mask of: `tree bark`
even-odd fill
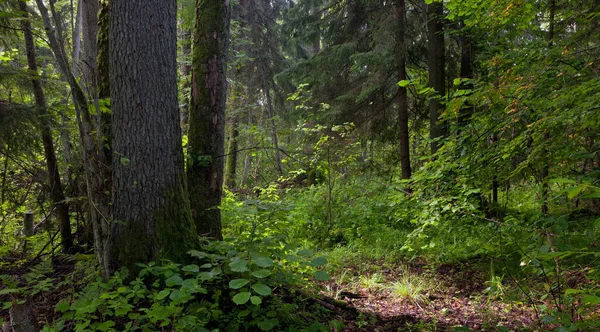
[[[238,139],[239,135],[238,124],[238,120],[237,116],[232,119],[231,137],[230,137],[227,152],[227,162],[225,172],[225,184],[229,189],[236,188],[236,175],[237,161]]]
[[[411,178],[410,150],[408,122],[408,99],[406,87],[399,86],[397,98],[398,108],[399,135],[400,155],[402,178],[407,179]],[[397,23],[396,28],[395,58],[398,77],[398,81],[402,81],[407,79],[405,63],[406,44],[405,43],[405,29],[406,21],[405,0],[396,0],[394,11],[394,15]]]
[[[191,105],[189,117],[187,178],[193,217],[199,235],[222,239],[220,206],[222,193],[224,158],[224,131],[226,90],[227,86],[226,77],[226,58],[229,40],[230,5],[228,0],[196,0],[196,9],[194,33]]]
[[[46,101],[42,86],[38,76],[35,47],[30,23],[28,19],[22,20],[22,26],[26,47],[28,66],[31,78],[38,117],[38,124],[43,144],[47,170],[48,172],[49,190],[51,198],[54,202],[62,240],[62,249],[65,253],[69,252],[73,244],[70,222],[69,209],[66,202],[58,169],[58,164],[50,127],[50,114],[48,113]],[[28,17],[28,11],[26,3],[22,1],[19,3],[21,11]]]
[[[150,0],[144,1],[112,0],[110,4],[110,23],[109,44],[111,101],[113,120],[113,211],[114,225],[111,232],[110,255],[110,272],[125,266],[134,274],[140,269],[135,263],[146,263],[162,258],[180,262],[188,260],[187,251],[196,246],[196,238],[192,223],[188,197],[185,192],[185,188],[177,93],[176,40],[177,36],[176,17],[177,9],[176,0]]]
[[[428,44],[429,78],[429,86],[435,90],[436,96],[431,99],[429,104],[430,122],[430,138],[432,139],[431,148],[432,154],[438,151],[438,143],[434,140],[446,135],[445,128],[438,123],[440,113],[444,111],[444,106],[441,102],[445,95],[445,45],[443,23],[443,6],[442,2],[433,2],[427,6]]]

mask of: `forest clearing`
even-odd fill
[[[600,0],[539,0],[142,0],[0,0],[0,332],[90,331],[599,331],[600,321]]]

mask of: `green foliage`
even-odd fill
[[[280,240],[267,238],[260,241],[241,241],[235,245],[217,242],[207,244],[204,251],[194,250],[189,252],[196,260],[196,264],[182,265],[167,261],[140,265],[141,270],[135,278],[130,277],[125,269],[118,272],[106,282],[99,279],[87,285],[82,292],[64,299],[56,305],[56,311],[61,313],[61,318],[43,330],[48,331],[58,331],[70,326],[77,331],[99,330],[106,331],[119,331],[170,329],[181,331],[208,331],[219,329],[230,331],[245,330],[277,330],[291,326],[302,326],[305,322],[294,316],[301,302],[286,302],[284,294],[302,286],[306,277],[327,262],[324,258],[318,257],[310,260],[306,253],[292,246],[284,246]]]

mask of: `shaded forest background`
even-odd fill
[[[6,322],[22,310],[46,317],[45,330],[285,330],[366,330],[471,328],[475,330],[593,330],[600,324],[598,274],[600,207],[600,8],[599,0],[481,1],[476,0],[420,1],[330,0],[150,1],[142,6],[119,0],[69,0],[33,1],[0,0],[0,288]],[[442,323],[436,303],[436,284],[454,276],[448,266],[464,281],[471,272],[486,314],[507,309],[508,316]],[[356,297],[373,302],[373,293],[436,315],[381,326],[386,314],[366,319]],[[41,298],[52,301],[52,308],[39,309],[30,303]],[[510,316],[517,305],[525,314]]]

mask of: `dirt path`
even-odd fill
[[[398,266],[379,269],[350,266],[340,274],[333,277],[329,283],[323,284],[325,296],[348,304],[350,308],[338,311],[337,319],[346,325],[341,331],[511,331],[517,331],[533,327],[537,321],[534,309],[522,303],[510,303],[502,301],[500,288],[496,290],[496,298],[485,290],[490,285],[485,274],[467,265],[443,265],[434,269],[420,265]],[[343,306],[338,302],[337,307]]]

